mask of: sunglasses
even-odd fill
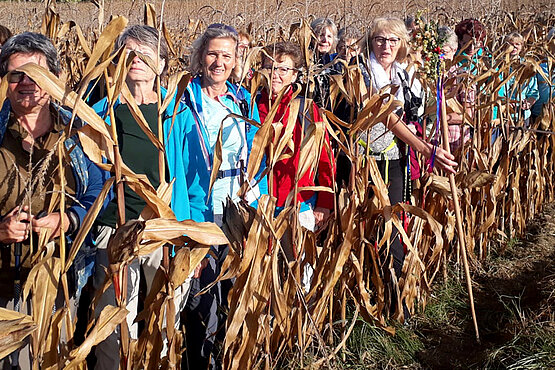
[[[22,82],[24,78],[27,75],[23,72],[19,71],[11,71],[13,72],[8,72],[8,76],[7,78],[9,83],[18,83]],[[29,77],[29,78],[34,84],[34,81]]]

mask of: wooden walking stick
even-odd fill
[[[472,284],[467,257],[465,241],[464,240],[464,232],[462,224],[462,218],[458,194],[457,187],[455,181],[455,175],[451,172],[449,175],[449,179],[455,211],[458,239],[464,267],[468,293],[470,302],[470,307],[477,341],[480,342],[478,325],[474,305],[474,301],[472,288]],[[446,103],[444,97],[444,93],[443,82],[440,89],[441,97],[441,116],[442,136],[443,146],[444,150],[450,153],[448,130],[448,125],[446,117]],[[463,132],[461,135],[461,141],[465,137]]]

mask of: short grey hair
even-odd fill
[[[194,41],[192,45],[193,49],[191,56],[190,71],[194,77],[202,72],[202,60],[210,41],[214,39],[232,39],[236,44],[235,52],[237,56],[238,38],[238,33],[230,26],[222,24],[216,24],[214,25],[210,25],[201,36]]]
[[[334,43],[333,41],[332,50],[335,50],[338,40],[338,29],[336,25],[332,19],[328,18],[318,18],[311,22],[310,26],[312,30],[316,36],[318,38],[325,29],[329,29],[333,35]]]
[[[158,49],[159,40],[160,40],[159,59],[166,61],[161,75],[164,76],[167,71],[169,63],[169,52],[167,43],[164,37],[159,39],[159,31],[155,28],[145,25],[134,25],[128,27],[120,34],[115,43],[115,50],[118,50],[126,44],[127,40],[131,39],[142,45],[148,46],[156,52]]]
[[[454,50],[456,51],[458,47],[458,38],[454,30],[447,26],[441,26],[438,30],[438,34],[440,39],[444,40],[442,47],[444,45],[451,47]]]
[[[51,40],[42,34],[30,32],[26,32],[10,37],[2,46],[0,54],[0,76],[3,77],[8,73],[7,67],[11,56],[18,53],[27,54],[35,54],[39,53],[45,55],[48,68],[51,72],[57,76],[61,74],[62,69],[60,63],[58,53]]]

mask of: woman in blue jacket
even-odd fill
[[[259,122],[259,115],[256,105],[251,106],[251,95],[242,87],[238,87],[228,81],[237,63],[238,32],[233,28],[223,24],[212,24],[194,43],[190,69],[195,78],[190,82],[183,98],[193,114],[194,124],[199,135],[204,163],[201,180],[207,195],[206,203],[208,207],[206,219],[221,225],[224,205],[229,196],[235,203],[242,199],[252,204],[258,197],[260,193],[267,193],[267,183],[265,178],[258,183],[256,177],[248,187],[251,190],[244,194],[239,193],[240,188],[249,177],[245,170],[257,128],[252,121]],[[216,365],[212,353],[215,337],[223,335],[224,331],[218,329],[224,325],[225,315],[218,315],[217,308],[221,306],[225,307],[227,294],[231,286],[231,282],[222,282],[213,287],[207,294],[193,298],[198,291],[213,282],[218,275],[222,264],[228,250],[228,246],[213,246],[214,257],[210,256],[203,262],[205,266],[199,281],[192,280],[187,327],[187,355],[189,368],[193,369]],[[210,178],[214,164],[214,157],[220,132],[221,132],[221,164],[218,170],[216,179],[209,194]],[[242,116],[248,119],[237,118]]]

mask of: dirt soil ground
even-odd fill
[[[425,368],[439,369],[468,368],[520,368],[555,368],[555,204],[546,207],[543,213],[530,223],[526,235],[518,240],[511,240],[483,265],[474,276],[474,295],[481,342],[476,342],[473,324],[468,309],[455,313],[461,320],[462,325],[450,325],[439,328],[431,324],[422,326],[418,329],[426,348],[418,354],[419,363]]]

